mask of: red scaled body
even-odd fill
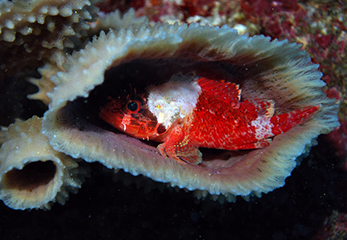
[[[250,149],[262,148],[268,146],[271,142],[273,137],[287,131],[293,127],[308,120],[319,110],[320,105],[296,110],[280,115],[274,116],[274,102],[270,100],[259,100],[259,99],[240,101],[241,91],[236,84],[202,78],[190,82],[198,87],[198,96],[191,111],[187,111],[183,103],[177,104],[175,96],[180,92],[167,88],[161,91],[163,102],[160,98],[153,106],[148,106],[148,99],[149,93],[138,95],[130,95],[121,99],[113,100],[100,109],[100,117],[116,128],[134,137],[162,142],[158,147],[161,154],[179,161],[194,164],[200,163],[202,155],[198,149],[200,147],[212,148],[229,150]],[[177,105],[172,111],[179,111],[177,115],[173,113],[172,122],[164,122],[165,115],[170,114],[171,108],[166,111],[160,111]],[[156,104],[167,101],[167,105]],[[175,84],[182,84],[178,80]],[[168,97],[164,94],[174,95]]]

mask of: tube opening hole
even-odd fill
[[[56,165],[51,161],[47,161],[43,162],[39,160],[38,162],[34,162],[26,164],[21,170],[17,169],[11,170],[5,174],[3,182],[6,188],[12,189],[32,191],[34,189],[47,184],[53,179],[56,173],[57,169]]]

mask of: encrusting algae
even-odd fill
[[[120,18],[119,12],[112,13],[101,19],[98,25],[92,26],[88,36],[95,35],[93,39],[80,50],[69,55],[57,53],[58,61],[49,62],[39,70],[42,75],[40,80],[29,80],[40,88],[40,92],[29,97],[44,101],[49,107],[42,120],[42,134],[39,119],[35,120],[37,128],[47,145],[45,149],[51,148],[52,156],[59,154],[77,159],[81,158],[88,162],[99,162],[111,169],[121,169],[134,175],[144,175],[154,180],[194,191],[199,198],[212,194],[214,199],[233,201],[237,195],[248,199],[251,195],[260,196],[284,185],[284,181],[295,167],[299,158],[308,152],[318,135],[328,133],[339,125],[336,114],[338,106],[323,93],[324,82],[320,80],[322,73],[317,70],[318,65],[312,63],[310,57],[297,44],[276,40],[270,41],[269,37],[240,35],[234,30],[226,26],[220,27],[200,26],[196,24],[187,25],[151,24],[144,18],[133,20],[135,12],[131,11]],[[257,99],[261,101],[274,101],[273,114],[278,115],[317,105],[319,109],[310,119],[293,127],[286,132],[273,137],[270,145],[264,148],[236,151],[208,149],[201,148],[202,161],[199,165],[182,164],[173,159],[161,155],[156,147],[158,143],[132,137],[111,127],[99,117],[100,108],[113,98],[122,94],[128,95],[145,90],[152,86],[161,86],[178,74],[184,76],[192,75],[235,84],[242,91],[241,102]],[[12,167],[2,167],[14,160],[2,157],[11,153],[9,144],[17,138],[7,136],[6,129],[1,132],[6,136],[1,149],[0,176],[4,176]],[[64,162],[61,157],[50,157],[44,158],[40,156],[41,162],[50,161],[55,167],[57,177],[59,161],[63,162],[61,166],[69,169],[72,158]],[[23,209],[40,207],[39,204],[16,207],[7,203],[9,207]],[[1,182],[2,186],[11,186],[8,176]],[[44,143],[33,143],[29,146],[36,147]],[[21,169],[27,162],[14,167]],[[18,121],[10,127],[14,128],[22,121]],[[78,184],[66,185],[78,188]],[[54,201],[53,197],[46,202]],[[27,130],[21,130],[25,135]]]

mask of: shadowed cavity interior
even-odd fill
[[[9,189],[13,189],[30,191],[41,186],[47,185],[54,177],[56,173],[56,165],[51,161],[46,161],[44,162],[40,161],[32,162],[25,165],[21,170],[17,169],[13,169],[6,173],[3,179],[4,185]]]
[[[100,107],[105,105],[110,97],[114,99],[121,94],[130,94],[143,92],[148,86],[162,84],[170,80],[173,75],[180,74],[189,74],[193,73],[198,76],[203,76],[210,79],[230,81],[239,85],[244,93],[243,85],[252,80],[254,89],[265,89],[262,81],[253,81],[256,77],[259,80],[261,73],[268,70],[270,66],[261,66],[253,61],[252,66],[243,64],[239,66],[226,62],[210,62],[175,59],[158,59],[150,60],[146,59],[134,60],[106,70],[103,83],[92,90],[87,98],[80,97],[75,100],[68,103],[58,114],[60,122],[79,129],[79,131],[88,131],[101,132],[105,130],[113,132],[117,134],[123,134],[98,117]],[[251,151],[229,151],[200,148],[203,155],[203,160],[208,160],[210,161],[215,159],[226,160],[236,157],[238,162],[242,156],[246,155]],[[155,147],[159,144],[153,141],[137,140],[148,146]],[[242,100],[247,99],[247,95],[242,94]],[[274,94],[274,90],[270,93]],[[250,96],[251,99],[255,97]]]

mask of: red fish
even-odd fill
[[[153,86],[148,88],[146,93],[130,95],[113,99],[100,109],[100,117],[115,128],[137,138],[163,142],[157,147],[163,156],[172,158],[182,163],[198,164],[203,160],[199,147],[229,150],[254,149],[268,147],[273,137],[289,130],[293,127],[308,120],[320,109],[321,105],[311,106],[274,116],[274,100],[257,99],[241,101],[241,91],[238,85],[230,82],[213,80],[202,77],[195,80],[186,81],[172,80],[159,86]]]

